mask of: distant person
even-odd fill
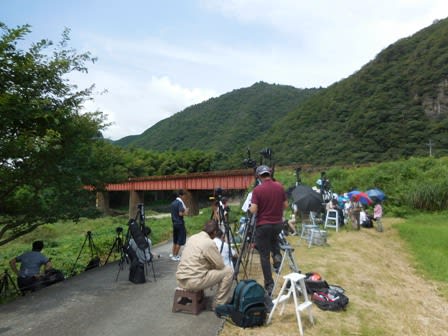
[[[296,227],[296,215],[293,213],[291,216],[289,220],[287,220],[288,230],[292,236],[294,236],[298,235]]]
[[[376,230],[379,232],[383,232],[382,218],[383,212],[382,206],[380,201],[379,201],[375,203],[374,210],[373,219],[375,220],[376,224]]]
[[[287,196],[285,191],[283,185],[273,179],[271,175],[271,170],[267,165],[262,165],[256,168],[256,176],[262,182],[253,189],[251,201],[250,212],[256,216],[255,244],[260,256],[260,260],[264,279],[264,288],[270,297],[274,286],[270,261],[270,255],[273,254],[273,267],[278,272],[282,258],[280,251],[279,236],[283,227],[283,212],[288,206]]]
[[[216,293],[213,301],[212,308],[218,305],[228,303],[231,295],[231,290],[233,279],[233,271],[231,267],[225,265],[222,257],[214,241],[219,229],[218,223],[210,219],[204,226],[202,231],[191,236],[185,245],[182,256],[177,268],[176,277],[179,286],[184,289],[192,291],[199,291],[217,285]]]
[[[176,261],[180,261],[180,250],[181,246],[185,245],[187,235],[184,218],[188,211],[188,208],[186,207],[184,202],[185,194],[183,190],[178,190],[175,194],[176,198],[171,204],[171,215],[173,234],[173,240],[172,253],[170,254],[171,260]]]
[[[372,218],[364,207],[361,207],[360,216],[360,226],[364,228],[371,228],[373,227],[372,222]]]
[[[41,252],[44,247],[44,242],[39,240],[32,243],[32,250],[24,253],[10,260],[10,267],[17,276],[17,281],[19,289],[23,293],[26,291],[34,291],[43,287],[44,287],[45,271],[52,269],[52,265],[50,259],[41,253]],[[20,270],[17,269],[17,263],[20,263]]]
[[[213,239],[220,253],[223,258],[224,264],[232,267],[232,270],[234,265],[234,263],[233,265],[234,260],[237,256],[235,249],[234,249],[228,244],[227,239],[225,232],[224,232],[219,229],[217,233],[215,238]]]

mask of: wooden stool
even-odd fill
[[[205,309],[205,305],[206,301],[205,300],[204,291],[202,290],[194,292],[195,291],[189,291],[178,287],[175,291],[174,299],[173,303],[172,312],[184,312],[191,313],[196,315],[200,313],[201,311]],[[189,301],[184,303],[183,301]]]

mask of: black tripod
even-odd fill
[[[21,294],[17,286],[9,273],[7,269],[5,269],[3,274],[1,278],[0,279],[0,295],[4,297],[7,297],[10,293],[10,285],[11,283],[12,287],[17,295],[21,295]]]
[[[104,264],[105,265],[107,264],[110,257],[114,252],[116,253],[120,253],[120,263],[123,263],[126,257],[126,256],[123,249],[123,228],[121,227],[117,227],[116,230],[116,237],[113,243],[105,261]]]
[[[255,215],[252,215],[248,221],[246,221],[244,230],[243,234],[242,243],[235,266],[234,273],[234,278],[237,279],[240,271],[240,268],[243,267],[244,275],[244,279],[248,278],[247,266],[251,263],[253,255],[253,249],[255,237]]]
[[[229,246],[228,256],[228,260],[232,262],[233,258],[232,251],[232,245],[235,241],[235,238],[228,221],[228,216],[229,208],[224,206],[222,194],[222,190],[218,187],[218,201],[216,202],[218,218],[218,223],[220,228],[223,232],[226,240]],[[221,254],[224,246],[224,242],[222,242],[220,250]],[[240,253],[237,246],[235,243],[235,248],[238,254]]]
[[[76,260],[70,273],[72,277],[75,273],[75,269],[77,265],[77,263],[86,244],[87,243],[88,243],[90,251],[91,258],[88,264],[85,269],[85,271],[89,270],[93,268],[99,267],[100,265],[99,251],[98,250],[94,243],[92,236],[92,232],[88,231],[85,239],[80,250]]]
[[[149,243],[145,234],[145,218],[144,205],[141,203],[136,206],[138,210],[134,219],[131,219],[128,223],[128,229],[126,235],[125,241],[125,245],[121,247],[122,255],[119,264],[119,269],[116,276],[116,282],[118,278],[121,271],[124,267],[124,260],[128,263],[129,259],[137,258],[137,251],[133,251],[133,250],[129,243],[130,239],[132,238],[136,244],[136,248],[140,250],[143,254],[145,259],[143,263],[144,267],[145,278],[148,274],[148,266],[150,263],[153,274],[154,281],[156,281],[156,277],[155,272],[153,258],[154,257],[150,251],[151,258],[147,260],[146,248],[149,248]],[[144,243],[141,247],[139,244],[142,239],[144,239]]]

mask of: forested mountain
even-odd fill
[[[423,156],[429,153],[428,143],[432,141],[434,155],[448,155],[448,19],[439,21],[409,37],[401,39],[380,52],[374,59],[351,76],[324,89],[309,89],[301,90],[288,86],[258,83],[248,88],[240,89],[188,108],[150,128],[141,135],[122,139],[116,143],[123,146],[133,145],[154,150],[194,148],[225,153],[223,160],[234,166],[244,158],[246,146],[256,151],[266,147],[271,148],[276,162],[283,164],[300,163],[321,164],[378,162],[413,156]]]
[[[127,147],[134,146],[157,151],[192,149],[191,148],[222,153],[221,160],[226,163],[233,157],[240,161],[244,158],[248,144],[262,134],[267,132],[275,122],[285,116],[309,97],[316,93],[320,89],[298,89],[290,86],[278,85],[271,85],[260,81],[248,88],[234,90],[217,98],[212,98],[202,103],[189,107],[167,119],[161,121],[138,136],[131,136],[118,140],[116,144]]]

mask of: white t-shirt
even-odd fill
[[[365,223],[363,222],[367,221],[367,216],[365,211],[363,209],[360,213],[360,223]]]
[[[215,243],[223,258],[225,266],[226,265],[230,265],[233,269],[233,264],[231,259],[229,255],[229,250],[230,248],[228,243],[227,242],[223,242],[220,238],[216,237],[213,239]],[[231,255],[234,256],[235,254],[235,250],[233,249],[231,249]],[[221,251],[221,247],[222,245],[222,249]]]

